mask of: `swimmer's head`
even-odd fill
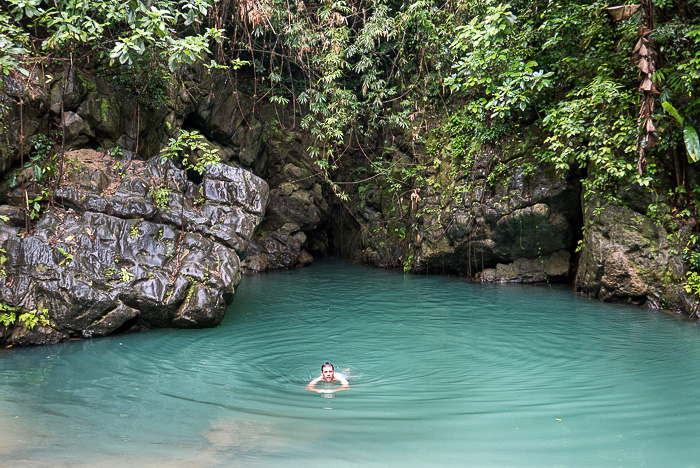
[[[325,362],[321,367],[321,373],[324,380],[328,381],[332,381],[334,377],[334,366],[329,362]]]

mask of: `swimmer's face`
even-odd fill
[[[327,366],[322,368],[322,375],[324,380],[328,381],[332,381],[334,376],[334,371],[333,367],[329,366]]]

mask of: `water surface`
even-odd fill
[[[700,467],[700,334],[697,324],[668,314],[590,301],[560,287],[471,285],[458,278],[408,275],[328,260],[302,270],[245,277],[223,325],[210,330],[164,330],[43,347],[7,350],[0,353],[0,466],[27,467],[127,466],[163,467]],[[321,362],[331,360],[339,370],[349,368],[351,389],[329,397],[306,391],[305,384],[319,374]]]

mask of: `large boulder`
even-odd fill
[[[663,308],[683,311],[689,315],[692,308],[692,300],[685,292],[682,285],[685,268],[678,253],[679,246],[671,242],[671,238],[683,238],[682,232],[679,236],[670,236],[662,224],[654,222],[646,213],[649,204],[648,195],[637,193],[634,200],[625,200],[622,196],[609,199],[593,194],[585,201],[584,222],[586,226],[575,285],[583,294],[608,302],[630,303],[654,309]]]
[[[82,150],[67,155],[81,169],[69,171],[69,180],[56,191],[56,198],[64,207],[56,206],[41,216],[30,234],[19,230],[24,221],[19,211],[6,207],[1,211],[10,220],[0,227],[0,243],[5,252],[3,275],[7,280],[0,282],[0,298],[8,310],[36,315],[40,322],[31,328],[18,319],[0,335],[10,344],[42,344],[68,338],[110,334],[129,327],[212,327],[220,322],[241,278],[240,257],[244,256],[255,229],[263,217],[268,197],[267,184],[253,174],[239,168],[218,164],[209,167],[198,184],[187,179],[186,174],[171,163],[157,158],[146,161],[117,159],[91,150]],[[8,203],[17,203],[22,195],[20,189],[9,193]]]

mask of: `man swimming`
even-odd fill
[[[349,384],[345,376],[340,373],[336,374],[334,371],[334,366],[329,362],[325,362],[321,367],[321,376],[314,379],[307,385],[306,389],[312,391],[319,393],[333,393],[339,391],[346,390],[349,388]],[[322,381],[329,383],[336,381],[341,383],[340,387],[322,389],[318,389],[314,386],[318,383]]]

